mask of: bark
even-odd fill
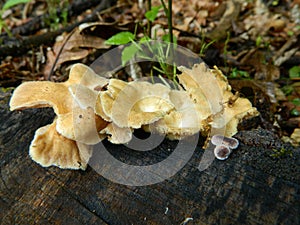
[[[203,153],[199,145],[189,162],[174,176],[162,182],[152,185],[136,187],[118,184],[106,179],[97,173],[90,166],[86,171],[64,170],[54,167],[44,168],[32,161],[28,155],[28,148],[36,129],[52,122],[54,115],[52,109],[31,109],[13,113],[8,110],[9,93],[0,93],[0,165],[1,169],[0,190],[0,216],[1,224],[172,224],[180,224],[185,221],[190,224],[300,224],[300,151],[282,143],[278,138],[269,131],[261,129],[239,132],[236,136],[241,142],[240,147],[225,161],[215,161],[205,170],[201,172],[197,169]],[[138,164],[143,160],[149,163],[161,161],[170,154],[168,149],[176,147],[177,142],[165,140],[157,149],[143,153],[127,149],[122,145],[105,144],[106,148],[119,160]],[[277,159],[270,156],[274,148],[278,149],[283,147],[293,151],[293,156],[287,156]]]

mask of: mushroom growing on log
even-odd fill
[[[36,133],[35,138],[30,147],[30,154],[34,160],[44,166],[55,165],[61,168],[84,169],[91,153],[87,145],[97,144],[106,137],[113,143],[118,144],[126,143],[131,140],[133,130],[142,127],[147,128],[154,132],[167,136],[172,139],[181,139],[199,132],[204,136],[209,136],[213,128],[214,132],[223,131],[226,137],[231,137],[237,133],[237,125],[241,120],[258,115],[258,111],[253,107],[248,99],[236,96],[231,92],[231,88],[225,76],[216,68],[212,70],[207,68],[205,63],[194,65],[192,69],[179,67],[183,74],[178,75],[179,83],[184,87],[179,90],[172,90],[164,85],[145,82],[127,82],[115,79],[108,80],[95,74],[92,69],[82,64],[76,64],[71,68],[69,79],[62,83],[55,83],[48,81],[25,82],[15,90],[10,102],[10,110],[18,110],[27,108],[48,107],[53,107],[57,117],[52,125],[41,128]],[[66,150],[60,147],[59,151],[67,151],[66,153],[57,154],[58,145],[63,139],[68,139],[69,146],[74,145],[74,156],[70,153],[70,148],[66,146]],[[84,146],[82,152],[77,149],[75,142]],[[47,151],[43,150],[42,154],[38,149],[41,142]],[[46,133],[53,137],[52,141],[45,137]],[[61,159],[60,157],[69,157],[71,162]],[[106,87],[104,91],[102,87]]]
[[[25,82],[16,89],[10,101],[10,110],[19,110],[29,108],[52,107],[57,116],[54,122],[50,125],[43,127],[36,131],[35,137],[30,146],[30,154],[33,160],[44,166],[56,165],[61,168],[78,169],[85,169],[90,155],[91,155],[87,145],[95,144],[101,140],[99,136],[98,131],[102,130],[108,124],[102,118],[94,114],[94,111],[89,109],[82,109],[74,100],[68,88],[73,85],[81,83],[84,86],[92,88],[95,83],[104,85],[106,81],[101,77],[95,76],[93,71],[88,67],[81,64],[76,64],[71,68],[69,79],[65,82],[61,83],[57,83],[46,81]],[[86,152],[80,152],[76,144],[76,141],[82,144],[84,147],[79,149]],[[83,154],[87,157],[82,158]]]

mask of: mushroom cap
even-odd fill
[[[224,160],[228,158],[231,153],[231,149],[228,147],[224,145],[217,145],[214,150],[214,154],[216,158],[220,160]]]
[[[99,131],[103,129],[107,126],[107,122],[100,117],[95,114],[93,109],[89,108],[83,109],[78,106],[74,106],[72,112],[65,114],[59,115],[57,119],[57,123],[56,128],[58,132],[64,136],[64,137],[90,145],[99,143],[102,139],[101,135],[99,135]]]
[[[104,113],[119,127],[141,128],[143,125],[150,124],[162,118],[169,111],[174,108],[174,106],[169,98],[170,89],[162,84],[153,84],[146,82],[142,82],[136,81],[128,83],[116,81],[112,79],[107,87],[107,91],[101,93],[100,96]]]
[[[178,76],[179,81],[183,86],[189,95],[190,99],[195,102],[197,111],[203,127],[211,127],[217,130],[225,130],[225,136],[230,137],[237,133],[237,126],[242,119],[253,117],[259,114],[255,107],[252,107],[251,103],[248,99],[239,97],[231,104],[228,103],[235,97],[231,91],[231,87],[228,82],[227,79],[217,67],[212,70],[208,69],[204,63],[195,64],[191,70],[184,67],[179,68],[182,72],[182,74]],[[205,130],[203,134],[207,133]]]
[[[219,114],[215,116],[213,121],[210,123],[212,127],[217,128],[221,128],[226,126],[225,135],[225,136],[230,137],[237,133],[237,127],[239,123],[242,119],[245,119],[253,117],[259,115],[259,113],[254,106],[253,108],[251,103],[248,99],[239,97],[234,103],[230,106],[227,104],[224,105],[224,110]],[[228,99],[227,102],[230,98],[226,98]]]
[[[55,83],[48,81],[33,81],[31,82],[26,82],[17,87],[14,92],[10,100],[10,110],[20,110],[28,108],[52,107],[57,115],[61,114],[68,113],[72,107],[73,101],[69,93],[69,92],[64,83]]]
[[[106,91],[102,92],[99,93],[100,97],[101,105],[103,107],[99,107],[97,111],[98,111],[100,115],[102,111],[109,120],[107,121],[112,121],[112,111],[113,103],[118,95],[127,84],[126,82],[120,80],[114,79],[110,79]]]
[[[88,67],[82,64],[75,64],[70,71],[69,79],[65,82],[57,83],[46,81],[25,82],[16,88],[10,101],[10,110],[17,110],[29,108],[48,107],[52,107],[57,116],[57,126],[56,128],[59,133],[65,137],[74,140],[81,141],[86,144],[95,144],[102,140],[98,137],[98,131],[106,126],[106,122],[99,117],[94,115],[93,110],[89,110],[81,109],[78,101],[74,101],[72,94],[76,96],[76,90],[81,90],[82,85],[85,85],[91,89],[87,94],[95,93],[92,88],[97,87],[100,82],[100,85],[105,85],[106,79],[102,78],[97,75]],[[84,99],[86,100],[79,103],[86,103],[89,99]],[[92,95],[87,96],[91,97]]]
[[[87,166],[88,160],[92,154],[91,149],[88,145],[80,144],[80,151],[76,142],[72,140],[68,139],[61,135],[56,131],[56,120],[51,125],[47,125],[36,130],[34,138],[31,143],[30,147],[29,154],[31,158],[42,166],[47,167],[52,165],[57,166],[64,169],[80,169],[85,170]]]
[[[73,104],[73,100],[67,88],[74,84],[80,84],[92,90],[100,86],[105,86],[108,82],[108,80],[95,74],[93,70],[83,64],[78,63],[72,66],[69,74],[69,78],[67,81],[60,83],[56,83],[48,81],[35,81],[22,83],[21,85],[16,88],[10,101],[10,110],[16,110],[28,108],[49,107],[53,107],[56,114],[61,114],[69,112]]]
[[[89,67],[83,64],[79,63],[73,65],[72,66],[69,73],[69,78],[67,82],[66,80],[67,86],[69,86],[75,83],[80,84],[92,90],[99,89],[103,87],[108,84],[108,79],[98,75]]]
[[[222,135],[217,134],[213,136],[212,136],[211,140],[212,144],[217,145],[224,145],[230,148],[231,149],[236,149],[238,147],[239,143],[239,141],[235,138],[230,137],[226,137]]]
[[[222,110],[222,104],[221,106],[222,98],[222,90],[223,88],[218,81],[218,79],[215,75],[211,73],[210,68],[209,70],[205,63],[195,64],[192,69],[181,67],[177,68],[183,73],[178,76],[179,82],[183,85],[184,89],[190,94],[193,101],[196,101],[195,104],[203,104],[203,100],[205,99],[205,104],[209,104],[208,110],[210,114],[214,114]],[[203,113],[203,109],[202,111],[201,113]]]
[[[169,139],[181,139],[187,136],[193,135],[198,132],[203,128],[200,122],[202,118],[199,118],[199,114],[197,113],[197,109],[195,109],[195,105],[189,98],[189,94],[183,91],[171,90],[169,94],[171,102],[174,104],[174,108],[160,120],[154,123],[153,127],[157,132],[168,136]]]
[[[94,144],[99,142],[104,137],[97,132],[106,127],[107,123],[100,117],[94,114],[94,108],[90,108],[88,102],[93,95],[95,103],[98,96],[95,90],[106,85],[108,81],[104,78],[98,76],[88,67],[82,64],[75,64],[71,69],[69,79],[65,82],[59,83],[55,83],[47,81],[27,82],[22,84],[16,88],[10,101],[10,110],[19,110],[28,108],[53,107],[57,117],[52,124],[39,128],[36,132],[33,140],[31,143],[29,153],[32,159],[43,166],[49,166],[54,165],[61,168],[76,169],[85,169],[88,161],[92,153],[92,149],[86,144]],[[87,93],[81,101],[76,101],[76,90],[80,91],[85,90]],[[83,109],[83,103],[87,106]]]
[[[94,111],[95,109],[95,114],[99,116],[103,119],[108,122],[112,122],[111,118],[106,114],[105,115],[104,108],[104,107],[101,100],[101,94],[99,93],[97,97],[95,106]]]
[[[85,86],[81,84],[73,84],[69,86],[68,89],[72,97],[76,102],[79,106],[80,108],[85,109],[89,107],[91,108],[95,108],[95,106],[97,99],[98,95],[98,91],[96,91]]]
[[[85,109],[89,107],[94,109],[95,114],[99,116],[106,121],[111,122],[111,119],[104,113],[102,104],[101,103],[100,93],[87,87],[80,84],[74,84],[68,87],[71,94],[80,107],[80,108]]]
[[[126,128],[121,128],[117,126],[117,125],[113,123],[109,123],[105,128],[100,131],[100,134],[104,134],[108,136],[108,139],[111,143],[116,144],[125,144],[129,142],[132,138],[132,134],[133,130],[130,128],[124,127]]]

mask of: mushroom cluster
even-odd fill
[[[214,149],[214,154],[216,158],[220,160],[224,160],[228,158],[232,151],[232,150],[237,148],[239,144],[239,141],[235,138],[230,137],[226,137],[222,135],[213,135],[211,139],[211,143],[216,146]]]
[[[181,139],[199,132],[205,136],[209,136],[211,129],[218,130],[225,130],[225,136],[232,137],[237,131],[237,125],[243,119],[258,115],[257,111],[246,98],[237,97],[233,94],[225,76],[217,69],[208,69],[205,64],[195,64],[191,70],[184,67],[178,69],[183,73],[178,76],[179,82],[182,86],[180,90],[173,90],[163,84],[140,81],[127,82],[116,79],[107,79],[98,75],[90,68],[82,64],[74,64],[70,71],[68,80],[61,83],[46,81],[25,82],[16,88],[10,101],[10,110],[20,110],[28,108],[53,107],[56,116],[52,124],[39,128],[36,132],[30,146],[29,153],[32,159],[41,165],[46,167],[52,165],[62,168],[77,169],[86,169],[88,161],[92,153],[92,146],[107,138],[111,142],[117,144],[127,143],[131,140],[134,129],[142,128],[165,135],[171,139]],[[222,150],[217,150],[224,158],[234,147],[230,146],[225,143],[231,140],[225,138],[221,143],[215,144]]]

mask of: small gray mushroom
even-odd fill
[[[224,145],[230,148],[231,149],[236,149],[238,147],[239,143],[239,141],[235,138],[230,137],[226,137],[222,135],[216,135],[212,136],[211,140],[212,144],[217,145],[215,146]]]
[[[220,160],[224,160],[228,158],[231,153],[231,149],[228,147],[224,145],[217,145],[214,150],[214,154],[216,158]]]

